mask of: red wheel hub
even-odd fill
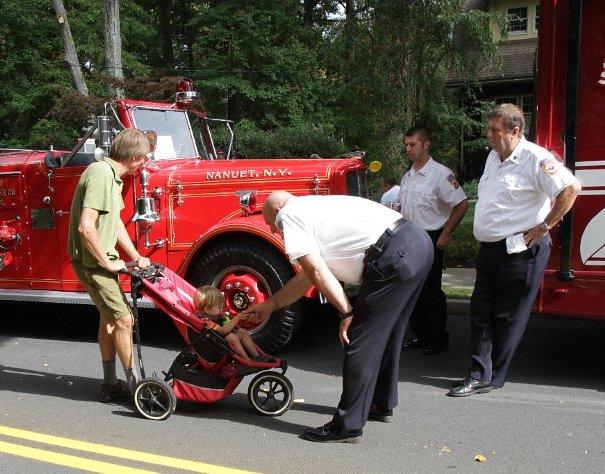
[[[227,310],[232,314],[237,314],[245,310],[250,306],[265,301],[269,296],[263,288],[260,278],[250,273],[228,273],[220,282],[218,286],[225,296],[225,305]],[[246,321],[241,321],[240,326],[248,330],[252,329],[260,325],[257,323],[250,323]]]

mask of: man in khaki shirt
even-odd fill
[[[84,285],[100,314],[98,338],[103,366],[104,378],[101,388],[101,400],[105,402],[130,396],[136,382],[136,377],[133,370],[132,333],[133,322],[132,313],[118,282],[118,271],[125,267],[115,248],[117,243],[129,258],[143,269],[150,264],[149,259],[140,255],[134,246],[120,218],[120,212],[123,207],[121,177],[125,174],[132,174],[151,157],[152,144],[147,135],[136,129],[126,129],[117,136],[112,145],[109,158],[89,165],[82,175],[76,188],[71,206],[68,250],[75,273]],[[116,376],[115,363],[116,352],[120,359],[127,381],[118,380]]]

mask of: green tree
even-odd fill
[[[280,2],[265,0],[254,2],[232,0],[220,2],[205,2],[205,7],[198,10],[189,23],[198,33],[194,47],[195,70],[192,74],[198,84],[207,90],[208,106],[211,113],[237,120],[244,118],[251,119],[266,128],[306,121],[326,121],[326,111],[323,105],[324,90],[327,84],[318,66],[316,48],[318,35],[314,29],[302,24],[303,12],[301,3],[295,0],[287,0]]]
[[[385,165],[385,174],[400,174],[404,163],[401,144],[401,135],[406,128],[420,122],[432,130],[434,145],[441,158],[454,162],[458,156],[456,146],[461,132],[479,125],[459,105],[457,97],[445,87],[445,76],[449,66],[465,71],[468,81],[466,94],[473,96],[477,71],[481,65],[495,61],[497,48],[490,26],[491,15],[481,11],[462,11],[462,0],[369,0],[356,21],[356,27],[364,32],[356,34],[354,68],[350,83],[344,86],[341,112],[349,112],[347,116],[340,115],[341,124],[349,124],[347,140],[367,149],[373,158],[381,159]],[[341,67],[349,63],[347,55],[340,60]],[[335,42],[347,43],[343,34]]]
[[[79,118],[90,110],[91,104],[102,103],[103,98],[110,97],[106,72],[103,32],[103,22],[102,3],[94,0],[78,0],[64,1],[77,53],[90,94],[90,99],[80,98],[73,94],[74,88],[64,57],[61,35],[52,2],[37,0],[25,2],[18,0],[3,0],[0,21],[0,81],[3,86],[0,90],[0,146],[11,147],[30,147],[43,148],[53,144],[58,147],[71,147],[84,122],[76,125],[72,119],[65,123],[60,120],[73,115],[63,113],[62,108],[69,111],[82,110],[74,116]],[[120,7],[125,14],[121,25],[122,37],[125,47],[122,57],[125,74],[129,77],[150,73],[151,69],[147,64],[147,47],[155,31],[149,26],[144,4],[133,0],[123,0]]]

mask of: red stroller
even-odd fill
[[[217,332],[205,328],[202,321],[195,315],[193,301],[196,289],[168,268],[158,264],[153,264],[146,268],[133,271],[123,270],[131,276],[131,290],[133,302],[135,334],[141,379],[134,392],[134,403],[140,414],[149,419],[165,420],[175,411],[177,399],[205,403],[217,402],[232,393],[245,375],[260,372],[253,379],[248,388],[248,399],[251,406],[260,414],[271,416],[280,416],[290,408],[293,398],[293,386],[285,374],[288,362],[267,355],[258,347],[259,353],[270,361],[266,362],[251,361],[240,358]],[[154,302],[155,306],[171,317],[186,344],[185,348],[178,354],[164,378],[146,378],[141,353],[137,300],[144,295]],[[281,369],[280,373],[266,369]]]

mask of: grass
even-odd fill
[[[447,298],[452,299],[470,299],[473,290],[469,288],[444,287],[443,287],[443,290]]]
[[[446,267],[473,267],[479,246],[473,234],[473,223],[475,206],[475,202],[469,202],[469,208],[460,224],[453,234],[451,241],[446,250],[445,255],[445,261]]]

